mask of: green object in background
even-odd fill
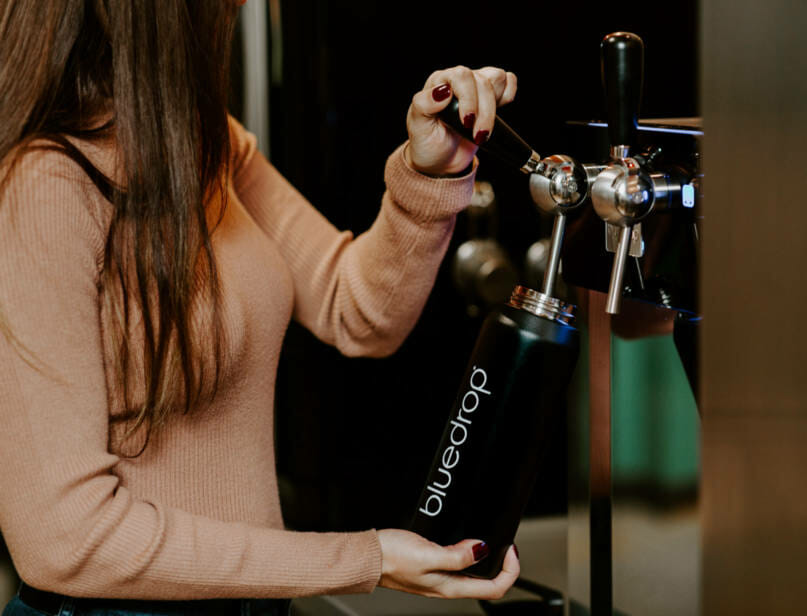
[[[619,487],[657,490],[672,497],[696,492],[699,474],[699,419],[695,400],[671,335],[627,340],[612,335],[612,468],[614,487]]]

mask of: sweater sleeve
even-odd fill
[[[0,493],[0,527],[21,577],[34,587],[78,597],[161,599],[199,599],[223,597],[291,597],[315,594],[370,591],[377,584],[381,565],[380,547],[374,530],[361,533],[300,533],[212,519],[135,497],[112,472],[119,459],[108,452],[108,408],[99,311],[98,281],[105,235],[91,207],[86,178],[77,166],[53,152],[25,155],[0,198]]]
[[[255,138],[232,119],[235,160],[233,174],[236,192],[247,210],[265,234],[275,242],[291,271],[294,284],[294,317],[320,339],[335,346],[347,356],[385,356],[395,351],[415,325],[435,280],[438,268],[447,248],[458,212],[471,202],[475,170],[461,178],[437,179],[420,174],[407,165],[403,155],[405,143],[388,158],[385,170],[386,190],[381,200],[380,212],[371,228],[356,238],[348,231],[339,232],[292,187],[255,147]]]

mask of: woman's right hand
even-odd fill
[[[474,547],[483,543],[477,540],[466,540],[450,546],[443,547],[409,531],[397,529],[378,530],[383,559],[380,586],[429,597],[450,598],[500,599],[516,580],[520,572],[519,560],[512,545],[504,560],[502,571],[493,579],[479,579],[458,573],[482,559],[484,550],[477,547],[476,551],[479,558],[475,558]]]
[[[420,172],[436,176],[461,172],[472,162],[479,144],[485,142],[493,129],[497,108],[514,100],[517,88],[517,80],[514,74],[495,67],[485,67],[474,71],[461,65],[451,68],[434,72],[427,80],[423,89],[414,95],[407,114],[408,146],[404,151],[404,156],[411,167]],[[458,98],[460,116],[467,129],[474,135],[474,142],[464,139],[440,121],[437,115],[450,104],[452,95]]]

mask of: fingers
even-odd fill
[[[413,97],[411,105],[413,111],[424,119],[429,119],[434,117],[450,103],[452,94],[450,85],[446,83],[440,85],[422,90],[416,93]]]
[[[459,100],[459,114],[466,129],[472,130],[477,114],[478,95],[477,90],[477,81],[472,70],[464,66],[459,66],[433,73],[426,82],[427,89],[446,84],[451,88],[451,92]],[[445,102],[444,107],[449,103]]]
[[[517,78],[515,74],[511,72],[506,72],[506,86],[499,100],[499,105],[501,106],[509,103],[514,100],[517,89]]]
[[[495,67],[484,67],[475,71],[463,66],[434,72],[427,81],[425,89],[413,97],[413,107],[415,111],[429,118],[433,117],[448,105],[452,94],[457,97],[459,104],[459,113],[464,125],[472,134],[474,142],[478,145],[486,140],[492,134],[497,107],[512,101],[517,90],[517,80],[514,74]],[[451,90],[446,91],[445,85]]]
[[[520,560],[516,550],[515,545],[511,545],[505,557],[502,570],[499,574],[493,581],[499,587],[504,585],[508,590],[516,580],[520,574]]]
[[[487,556],[487,545],[478,540],[465,540],[454,545],[442,547],[412,532],[398,529],[385,529],[377,532],[382,552],[382,572],[379,585],[389,588],[431,597],[491,599],[501,598],[516,580],[520,572],[519,562],[513,547],[509,549],[504,559],[502,571],[493,579],[477,579],[464,574],[463,570]]]
[[[483,78],[487,80],[493,88],[497,102],[501,98],[507,85],[507,73],[502,69],[495,67],[484,67],[475,71],[477,78]]]
[[[447,598],[457,598],[462,597],[476,599],[501,599],[515,582],[520,573],[520,562],[512,545],[506,554],[502,570],[496,577],[490,580],[480,579],[457,575],[447,577],[442,585],[441,594]]]
[[[511,545],[504,559],[502,571],[492,580],[490,580],[491,585],[490,589],[491,597],[478,597],[481,598],[489,598],[496,599],[500,598],[510,589],[517,579],[520,573],[520,564],[519,559],[515,550],[515,546]]]
[[[457,173],[467,168],[476,153],[476,147],[490,138],[494,127],[497,107],[513,100],[517,87],[515,75],[495,67],[486,67],[473,71],[463,65],[434,72],[427,80],[424,88],[413,96],[406,120],[409,142],[407,153],[408,164],[417,171],[435,176]],[[452,97],[457,98],[460,120],[469,132],[459,135],[435,117],[451,103]]]
[[[475,74],[475,78],[477,83],[477,117],[473,132],[475,144],[479,145],[488,139],[493,130],[496,115],[497,101],[496,91],[490,80],[483,75]]]
[[[428,79],[423,90],[419,92],[413,97],[407,120],[408,127],[411,137],[413,133],[428,134],[441,123],[435,121],[434,117],[451,102],[452,94],[459,100],[459,114],[465,126],[472,130],[476,118],[477,96],[476,80],[471,70],[466,67],[459,66],[453,68],[434,72]],[[441,131],[445,131],[444,126]]]

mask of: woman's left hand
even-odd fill
[[[463,66],[434,72],[427,80],[424,89],[414,95],[407,116],[407,128],[409,135],[409,144],[405,152],[408,163],[416,170],[429,175],[438,176],[462,172],[472,161],[478,146],[489,138],[493,128],[497,107],[511,102],[515,96],[517,85],[516,76],[499,68],[489,67],[473,70]],[[459,100],[459,112],[465,126],[471,130],[475,143],[463,138],[440,121],[437,116],[451,101],[452,95]]]

